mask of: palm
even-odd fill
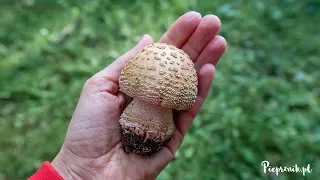
[[[198,73],[198,96],[194,105],[189,110],[178,112],[174,115],[176,127],[170,142],[159,152],[149,157],[145,157],[135,154],[128,154],[123,151],[122,147],[119,121],[125,100],[124,95],[118,92],[118,79],[121,71],[127,62],[139,49],[148,44],[152,43],[151,37],[145,37],[143,42],[138,46],[121,57],[109,66],[88,80],[86,84],[88,89],[84,88],[77,108],[72,119],[68,132],[64,147],[83,162],[84,166],[92,172],[103,179],[107,177],[111,179],[123,179],[119,176],[141,179],[147,179],[154,178],[172,159],[175,153],[182,142],[184,136],[204,101],[210,88],[214,72],[214,68],[211,64],[215,65],[224,51],[226,46],[225,40],[221,37],[216,35],[220,28],[220,21],[216,16],[210,15],[201,18],[200,14],[193,12],[189,12],[179,18],[162,37],[159,42],[170,43],[184,50],[195,63],[195,67]]]

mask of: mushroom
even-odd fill
[[[197,94],[197,75],[192,61],[188,55],[182,50],[172,45],[163,43],[155,43],[147,46],[135,54],[128,62],[123,69],[120,76],[119,81],[120,90],[134,99],[125,109],[121,115],[120,122],[124,151],[136,153],[143,155],[150,155],[160,150],[170,139],[174,130],[173,109],[180,110],[185,110],[192,106],[195,101]]]

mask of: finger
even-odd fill
[[[165,34],[160,38],[159,42],[161,43],[165,43],[172,44],[179,48],[183,47],[182,46],[188,39],[197,27],[201,20],[201,14],[197,12],[192,11],[187,13],[186,13],[179,18],[173,23]]]
[[[107,67],[101,71],[97,73],[97,75],[101,75],[108,78],[110,80],[114,82],[118,82],[118,81],[121,71],[124,67],[130,58],[136,54],[139,50],[143,48],[149,44],[153,43],[153,41],[152,37],[146,34],[147,35],[144,35],[136,46],[132,49],[120,57]]]
[[[131,98],[122,92],[120,90],[119,92],[118,90],[117,95],[119,99],[120,108],[118,109],[124,110],[125,107],[131,102],[132,98]]]
[[[191,108],[185,111],[179,111],[177,115],[175,121],[176,126],[177,130],[181,133],[182,137],[185,135],[192,122],[196,116],[200,109],[209,92],[214,76],[215,69],[213,65],[211,64],[205,64],[200,70],[198,76],[198,95],[195,101],[195,102]]]
[[[123,93],[125,98],[125,107],[126,107],[130,104],[133,99],[132,97],[128,96],[127,95]]]
[[[218,61],[224,52],[225,52],[227,44],[225,39],[221,36],[217,36],[211,40],[204,49],[196,60],[195,67],[198,73],[198,71],[204,64],[209,63],[216,65]]]
[[[210,41],[210,40],[214,38],[220,29],[221,25],[220,19],[217,16],[213,15],[205,15],[207,16],[203,17],[196,29],[188,40],[182,47],[182,48],[190,57],[194,62],[197,59],[199,55],[205,47]]]

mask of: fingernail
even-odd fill
[[[144,34],[139,41],[138,44],[140,44],[144,38],[145,38],[146,34]]]
[[[214,73],[216,70],[216,69],[214,65],[212,64],[210,64],[213,71]]]
[[[199,73],[200,67],[198,63],[194,63],[194,67],[197,73]]]

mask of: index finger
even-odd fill
[[[159,42],[161,43],[165,43],[172,44],[179,48],[183,47],[182,46],[189,38],[195,30],[200,22],[202,18],[201,14],[197,12],[193,11],[191,11],[186,13],[179,18],[173,23],[165,34],[160,38]]]

